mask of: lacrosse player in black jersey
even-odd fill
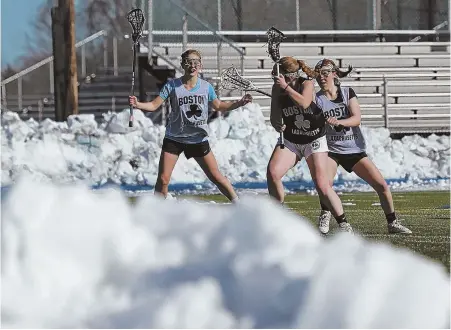
[[[282,182],[283,176],[303,158],[305,158],[321,201],[330,208],[339,225],[341,231],[352,232],[352,228],[346,219],[340,199],[329,183],[327,172],[328,147],[325,135],[326,131],[324,115],[321,110],[317,108],[313,98],[315,94],[313,80],[301,77],[299,73],[304,72],[310,78],[316,78],[316,73],[303,62],[292,57],[282,57],[279,62],[280,68],[280,75],[275,77],[275,82],[272,89],[271,108],[271,124],[278,132],[283,131],[285,148],[280,148],[280,138],[273,152],[267,168],[268,193],[282,204],[284,200],[284,188]],[[273,76],[277,71],[274,65]]]

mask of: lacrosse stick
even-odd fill
[[[271,97],[271,94],[260,89],[255,86],[252,81],[246,79],[240,75],[236,68],[232,66],[224,70],[223,71],[220,78],[220,89],[233,90],[237,90],[246,92],[247,91],[253,91]]]
[[[280,53],[279,51],[280,43],[286,38],[284,34],[279,30],[272,26],[267,32],[268,40],[268,49],[267,51],[273,61],[276,65],[276,76],[278,77],[280,73],[279,70]],[[280,146],[282,150],[285,147],[284,142],[284,138],[283,131],[280,131],[280,138],[281,142]],[[282,120],[282,126],[283,124],[283,118]]]
[[[142,30],[144,22],[144,16],[142,10],[137,8],[130,11],[127,15],[127,19],[130,24],[132,28],[133,52],[132,72],[131,95],[134,96],[135,75],[136,57],[136,53],[138,41],[142,35]],[[134,106],[130,105],[130,112],[129,127],[133,127],[133,107]]]

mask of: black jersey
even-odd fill
[[[287,94],[283,93],[279,97],[279,103],[281,108],[283,121],[286,126],[284,133],[284,138],[289,141],[296,144],[307,144],[325,135],[326,131],[325,119],[322,110],[318,108],[313,101],[310,106],[304,109],[293,101]],[[301,86],[298,90],[302,90]]]

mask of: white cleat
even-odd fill
[[[354,234],[354,232],[351,225],[350,224],[346,222],[341,222],[343,223],[339,223],[338,228],[340,232],[346,232],[352,234]]]
[[[412,231],[406,227],[402,225],[398,219],[397,219],[392,222],[393,223],[388,223],[388,232],[391,234],[397,234],[395,233],[402,234],[412,234]]]
[[[322,210],[320,215],[318,218],[318,223],[319,231],[323,234],[327,234],[329,231],[330,227],[331,213],[330,211]]]

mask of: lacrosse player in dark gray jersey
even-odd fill
[[[282,57],[280,61],[280,76],[276,76],[272,91],[271,106],[271,124],[278,131],[284,131],[285,148],[280,147],[280,140],[275,147],[268,164],[267,175],[268,189],[270,196],[282,203],[284,202],[284,188],[282,182],[283,176],[303,158],[305,158],[318,194],[323,202],[329,205],[341,231],[352,233],[352,228],[347,221],[340,198],[329,183],[327,168],[328,150],[326,138],[326,124],[322,111],[316,107],[313,80],[300,76],[300,71],[304,72],[309,78],[316,78],[316,73],[303,62],[292,57]],[[277,71],[275,66],[273,67],[273,76]]]
[[[162,88],[160,95],[150,102],[138,102],[135,96],[129,96],[130,105],[144,111],[156,111],[168,97],[171,104],[171,111],[169,115],[159,163],[159,169],[154,191],[166,197],[168,192],[168,187],[172,173],[180,154],[184,153],[187,159],[193,157],[201,167],[207,176],[230,201],[235,202],[238,198],[231,184],[219,170],[215,157],[211,151],[208,139],[209,131],[207,121],[208,117],[209,103],[216,111],[231,111],[252,101],[251,95],[247,94],[240,100],[235,102],[224,102],[219,100],[211,84],[197,76],[202,67],[200,51],[194,50],[187,50],[181,56],[181,65],[185,72],[181,78],[170,81]]]
[[[323,59],[315,66],[315,70],[318,74],[317,81],[321,89],[316,95],[316,104],[323,112],[329,125],[326,132],[329,151],[328,168],[329,178],[332,186],[339,164],[349,173],[353,172],[372,186],[379,196],[381,206],[386,216],[389,233],[412,234],[409,229],[401,224],[395,213],[392,196],[388,185],[375,165],[367,156],[365,140],[360,129],[361,113],[356,94],[352,88],[340,86],[339,78],[346,76],[351,72],[352,68],[347,71],[341,71],[332,60]],[[328,232],[331,213],[326,205],[320,202],[322,210],[318,220],[319,231],[324,234]],[[337,126],[341,124],[341,130]]]

